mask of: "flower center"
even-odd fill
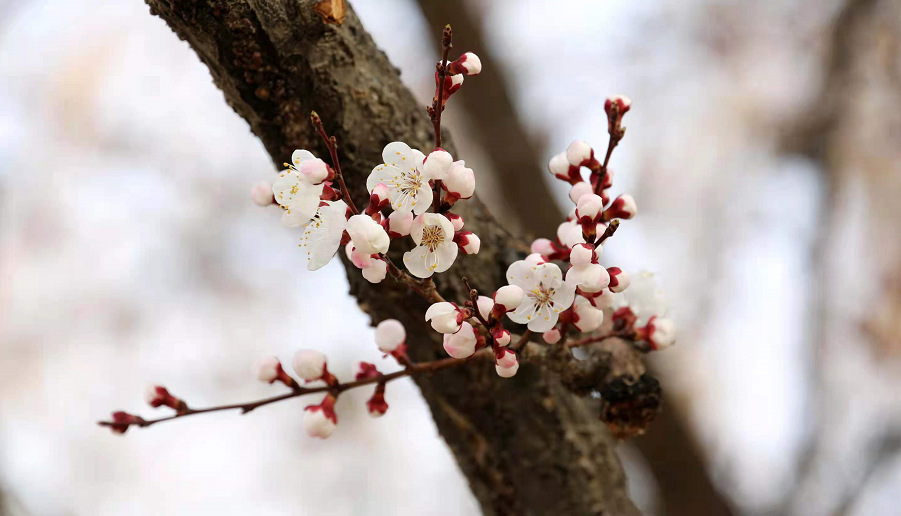
[[[537,287],[531,290],[528,294],[533,300],[534,304],[539,308],[546,306],[553,307],[553,298],[555,290],[552,288],[547,288],[541,282]]]
[[[422,186],[422,180],[421,175],[418,171],[406,174],[405,174],[400,182],[399,187],[402,193],[410,195],[415,198],[417,195],[418,191]]]
[[[433,253],[439,244],[443,243],[444,239],[443,231],[441,227],[436,225],[437,226],[426,226],[423,230],[423,237],[422,235],[421,245],[428,246],[430,251]]]

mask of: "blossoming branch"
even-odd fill
[[[309,435],[325,439],[335,431],[338,420],[334,407],[344,391],[374,385],[373,394],[366,403],[369,414],[377,417],[387,413],[386,385],[395,379],[459,366],[480,367],[490,358],[499,378],[515,377],[532,334],[540,334],[545,345],[559,352],[618,338],[642,352],[664,349],[675,343],[675,325],[666,316],[668,308],[650,273],[628,274],[618,267],[601,265],[602,250],[624,221],[637,215],[636,203],[629,194],[612,197],[614,173],[608,166],[614,149],[626,134],[621,121],[631,108],[631,100],[618,94],[605,101],[609,142],[602,162],[588,143],[578,140],[550,160],[547,168],[555,177],[569,183],[573,210],[559,226],[554,239],[540,238],[531,243],[531,253],[507,267],[507,285],[500,285],[489,295],[482,295],[462,278],[468,297],[456,300],[445,300],[437,291],[431,277],[449,271],[457,260],[479,253],[482,241],[466,227],[463,217],[454,211],[457,204],[474,196],[477,179],[473,169],[441,147],[441,116],[450,98],[464,87],[464,78],[480,74],[480,58],[469,51],[451,62],[452,32],[449,25],[442,31],[442,57],[435,67],[435,94],[427,111],[434,126],[434,147],[427,154],[402,142],[388,142],[367,179],[368,204],[357,208],[350,196],[340,166],[338,140],[328,134],[315,111],[310,120],[329,151],[328,162],[307,150],[296,150],[275,181],[254,186],[251,195],[255,204],[282,208],[282,225],[299,231],[299,246],[311,272],[324,267],[342,247],[347,259],[370,283],[379,284],[389,276],[432,304],[421,316],[441,335],[448,358],[416,363],[409,358],[406,330],[398,320],[383,320],[375,330],[375,345],[404,368],[385,375],[373,364],[360,361],[351,381],[342,382],[330,371],[325,354],[308,348],[295,352],[291,376],[276,357],[266,355],[255,365],[254,374],[260,382],[283,385],[289,392],[256,401],[196,409],[161,386],[150,386],[144,399],[153,407],[169,407],[175,414],[150,420],[120,410],[99,424],[123,434],[132,426],[142,427],[197,414],[228,410],[248,412],[265,405],[305,395],[325,394],[319,402],[305,407],[303,425]],[[389,256],[390,248],[409,237],[413,248],[403,254],[400,267]]]

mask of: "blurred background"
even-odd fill
[[[483,192],[504,190],[505,198],[488,206],[512,228],[538,237],[553,231],[558,210],[569,210],[565,187],[547,174],[544,163],[578,137],[603,150],[607,141],[603,98],[623,92],[633,99],[626,138],[614,154],[615,191],[634,194],[641,216],[625,224],[605,251],[607,264],[654,271],[670,300],[680,329],[679,345],[652,358],[667,393],[666,412],[645,437],[620,445],[633,497],[646,515],[901,515],[901,105],[901,4],[895,0],[688,0],[663,2],[500,0],[358,0],[351,3],[423,104],[430,98],[439,27],[453,22],[458,50],[479,52],[486,69],[450,101],[447,119],[461,156],[475,169]],[[273,392],[253,379],[250,366],[263,353],[287,359],[300,346],[324,349],[336,374],[349,375],[357,359],[380,361],[368,322],[350,297],[340,262],[309,274],[296,250],[298,234],[280,226],[278,210],[258,209],[249,201],[252,184],[275,176],[269,158],[244,121],[232,112],[196,55],[138,0],[0,0],[0,515],[313,514],[479,514],[478,507],[412,382],[396,382],[387,390],[391,410],[379,421],[370,420],[362,406],[367,393],[353,392],[338,407],[340,428],[328,442],[308,439],[300,429],[301,402],[280,403],[241,417],[233,412],[194,418],[116,437],[93,424],[116,408],[150,415],[142,400],[144,386],[157,381],[197,406],[252,399]]]

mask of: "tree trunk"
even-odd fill
[[[343,23],[324,20],[312,0],[147,0],[152,13],[162,17],[179,36],[187,41],[206,65],[229,105],[250,124],[251,129],[261,140],[278,166],[297,148],[307,148],[325,157],[326,149],[310,126],[310,111],[318,111],[329,133],[337,136],[342,168],[356,204],[368,203],[365,180],[373,166],[381,162],[381,150],[387,142],[402,141],[425,151],[431,150],[431,122],[399,79],[399,72],[375,45],[349,6]],[[615,443],[596,413],[563,386],[559,378],[543,364],[524,360],[516,378],[500,380],[489,363],[475,364],[416,378],[442,436],[447,441],[485,514],[638,515],[627,495],[623,472],[614,452]],[[450,272],[435,278],[439,292],[454,300],[466,299],[459,277],[468,276],[474,287],[489,292],[505,283],[503,275],[507,264],[514,258],[505,232],[474,198],[461,211],[468,229],[480,235],[483,249],[477,256],[461,256]],[[417,361],[443,357],[439,336],[422,320],[427,303],[390,278],[378,286],[367,283],[355,268],[349,267],[350,291],[374,320],[397,318],[407,327],[410,356]]]

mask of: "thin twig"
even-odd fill
[[[448,368],[459,366],[477,356],[488,355],[484,352],[479,352],[466,359],[448,358],[411,365],[402,370],[346,383],[338,383],[333,386],[324,386],[311,388],[301,387],[296,387],[292,392],[251,402],[231,404],[198,409],[188,409],[179,413],[155,419],[143,419],[130,424],[144,428],[162,422],[169,421],[199,414],[232,410],[240,410],[241,414],[245,414],[259,407],[285,400],[317,393],[329,392],[337,396],[341,392],[377,383],[386,383],[396,379],[417,374],[429,373]],[[111,427],[120,426],[123,424],[110,421],[99,421],[97,425]]]
[[[337,141],[335,136],[328,136],[325,131],[321,119],[317,113],[313,110],[311,117],[314,128],[327,145],[340,189],[343,198],[349,207],[352,213],[355,215],[360,213],[353,201],[346,186],[340,166],[337,151]]]

